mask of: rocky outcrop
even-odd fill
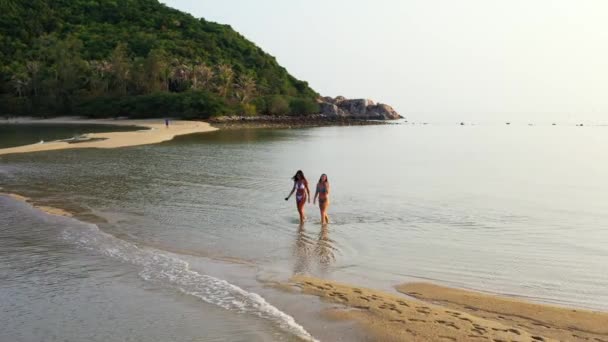
[[[341,96],[335,98],[327,97],[318,98],[321,114],[330,117],[341,117],[359,119],[388,120],[391,120],[403,118],[389,105],[379,103],[377,104],[373,101],[369,99],[347,99]]]

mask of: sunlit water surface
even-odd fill
[[[0,157],[0,187],[31,197],[42,204],[61,207],[78,213],[77,219],[50,218],[7,198],[0,198],[0,325],[9,327],[0,336],[33,340],[41,336],[56,336],[58,340],[116,340],[115,335],[132,336],[134,340],[187,341],[206,335],[208,340],[288,340],[299,337],[336,338],[314,316],[315,307],[264,286],[269,281],[283,281],[298,272],[390,290],[393,285],[407,281],[432,281],[449,285],[518,296],[561,305],[608,310],[608,163],[604,153],[608,148],[608,127],[393,125],[282,130],[233,130],[180,137],[164,144],[111,150],[70,150]],[[292,186],[290,178],[297,169],[303,169],[313,188],[320,174],[327,173],[332,187],[329,227],[321,228],[317,207],[307,206],[308,223],[299,228],[294,202],[283,201]]]

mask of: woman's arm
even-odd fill
[[[308,185],[308,183],[306,180],[305,185],[305,189],[307,193],[308,204],[309,202],[310,204],[310,193]]]
[[[315,195],[313,200],[313,204],[316,204],[316,201],[319,194],[319,187],[317,184]]]
[[[292,189],[288,196],[285,199],[286,201],[289,200],[289,199],[296,189],[296,183],[295,181]]]

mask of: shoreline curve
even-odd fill
[[[608,341],[608,313],[528,302],[520,299],[482,293],[470,290],[456,289],[428,283],[411,283],[399,285],[395,289],[400,293],[391,293],[304,275],[295,275],[285,286],[299,289],[299,293],[318,296],[323,300],[340,305],[322,313],[328,318],[340,321],[355,321],[368,333],[370,339],[386,341],[477,341],[500,342],[510,341],[527,342],[571,341],[588,341],[601,342]]]
[[[172,140],[175,136],[209,132],[218,130],[218,128],[212,127],[209,123],[200,121],[171,120],[169,127],[165,127],[164,121],[157,119],[126,120],[104,119],[91,120],[89,119],[60,118],[56,119],[23,119],[15,122],[19,124],[97,124],[123,126],[131,126],[142,127],[146,129],[123,132],[91,133],[83,135],[88,141],[80,142],[76,144],[71,144],[65,141],[53,141],[45,143],[38,143],[7,148],[0,149],[0,156],[4,155],[47,151],[68,149],[89,148],[116,148],[154,144]]]

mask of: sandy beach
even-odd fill
[[[604,342],[608,341],[608,314],[597,312],[530,303],[516,299],[485,294],[472,291],[453,289],[436,285],[423,283],[406,284],[397,286],[397,290],[409,296],[395,294],[304,276],[295,276],[291,281],[291,285],[297,287],[304,293],[318,296],[328,301],[343,305],[326,311],[324,314],[331,319],[356,321],[370,334],[369,339],[388,341],[490,341],[494,342],[515,341],[585,341]]]
[[[8,148],[0,149],[0,155],[68,149],[83,148],[115,148],[153,144],[171,140],[176,136],[214,131],[218,129],[205,122],[195,121],[172,120],[169,127],[165,127],[163,120],[159,119],[133,120],[125,120],[103,119],[97,120],[66,118],[59,118],[57,119],[34,120],[21,119],[15,123],[31,124],[35,123],[70,124],[98,124],[142,127],[144,129],[135,131],[125,132],[92,133],[87,134],[83,137],[86,141],[75,143],[69,143],[65,141],[55,141]]]

